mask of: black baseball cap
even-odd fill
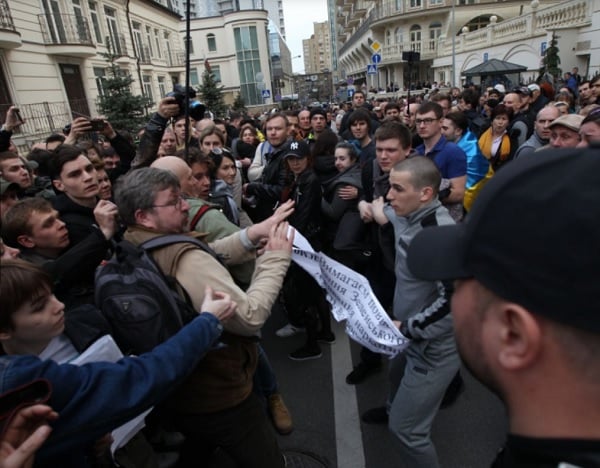
[[[297,158],[304,158],[310,156],[310,146],[304,141],[294,141],[289,144],[287,149],[284,154],[284,158],[294,157]]]
[[[520,158],[503,167],[482,189],[464,223],[455,225],[426,228],[415,237],[408,249],[408,267],[415,276],[429,280],[474,278],[501,298],[517,303],[534,313],[552,320],[600,334],[600,191],[598,180],[600,172],[600,145],[593,145],[589,148],[549,149],[536,153],[534,157]]]

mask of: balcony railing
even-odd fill
[[[28,104],[19,104],[20,113],[25,120],[25,122],[20,128],[19,132],[15,133],[14,139],[20,150],[27,151],[26,146],[44,139],[52,133],[59,131],[68,123],[72,121],[71,111],[77,112],[82,109],[89,109],[87,101],[81,100],[82,102],[75,101],[71,102],[71,109],[69,109],[69,104],[65,102],[44,102]],[[0,104],[0,115],[5,115],[6,110],[13,104]]]
[[[185,67],[185,53],[182,51],[168,51],[166,55],[167,67]]]
[[[356,41],[360,40],[365,33],[370,30],[370,27],[374,17],[375,17],[375,10],[372,10],[355,32],[341,48],[340,47],[339,54],[340,56],[351,48],[355,45]]]
[[[144,64],[148,65],[152,63],[150,51],[148,46],[144,45],[142,45],[138,50],[138,57],[140,64]]]
[[[498,23],[490,23],[487,27],[459,35],[456,39],[455,48],[456,52],[461,52],[483,48],[504,43],[509,43],[538,36],[542,36],[555,29],[581,27],[591,23],[591,7],[592,3],[585,0],[571,0],[571,1],[558,4]],[[447,38],[439,48],[441,56],[452,54],[452,47],[451,38]]]
[[[403,52],[413,51],[420,52],[420,60],[432,59],[437,56],[437,41],[433,40],[431,41],[413,42],[399,43],[395,43],[383,46],[381,53],[383,62],[389,63],[390,62],[397,62],[402,61],[402,56]]]
[[[128,55],[125,38],[120,34],[111,34],[105,38],[107,46],[111,54],[120,57],[124,57]]]
[[[11,31],[16,32],[16,30],[12,17],[9,5],[7,0],[0,0],[0,30]]]
[[[58,14],[43,14],[37,16],[41,27],[43,37],[45,44],[56,45],[77,45],[90,46],[95,47],[87,20],[88,19],[76,15]]]

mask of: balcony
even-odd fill
[[[128,54],[125,37],[120,34],[112,34],[105,37],[105,42],[110,54],[120,58],[128,58]],[[116,60],[119,61],[119,59]]]
[[[16,30],[7,0],[0,0],[0,49],[11,49],[19,47],[22,45],[21,34]]]
[[[546,35],[548,31],[559,29],[565,29],[585,26],[591,24],[591,3],[584,0],[571,0],[498,23],[492,22],[485,28],[461,34],[456,39],[455,52],[462,52],[477,50],[496,45],[518,41]],[[440,55],[452,55],[452,45],[451,38],[447,38],[440,46]]]
[[[403,61],[402,56],[403,52],[412,51],[419,52],[421,61],[435,58],[437,55],[437,42],[435,41],[430,42],[425,41],[421,42],[392,43],[388,45],[384,45],[381,52],[383,63],[398,63]]]
[[[92,38],[87,19],[74,15],[69,15],[41,14],[38,18],[47,52],[53,55],[64,55],[80,57],[91,57],[96,55],[96,48]]]
[[[166,56],[166,61],[169,68],[185,68],[185,53],[182,51],[174,51],[170,50],[172,51],[167,51]]]
[[[150,51],[148,46],[146,45],[143,45],[137,49],[139,63],[142,65],[152,65],[152,63]]]

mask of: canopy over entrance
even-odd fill
[[[496,59],[491,59],[462,72],[462,75],[468,77],[477,76],[502,75],[517,73],[519,73],[527,70],[528,67]]]

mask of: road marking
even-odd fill
[[[336,336],[336,342],[331,348],[331,358],[335,422],[336,440],[337,466],[347,468],[365,468],[365,462],[361,428],[356,393],[356,386],[346,384],[345,378],[352,368],[352,362],[350,346],[350,341],[344,330],[345,323],[339,323],[332,319],[332,328]]]

